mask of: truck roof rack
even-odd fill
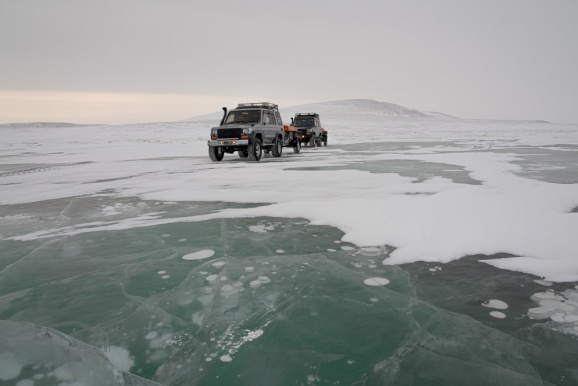
[[[241,103],[236,107],[241,108],[257,107],[273,109],[278,109],[278,105],[272,103],[266,102],[259,102],[257,103]]]
[[[316,113],[297,113],[296,116],[318,116],[318,114]]]

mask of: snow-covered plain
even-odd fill
[[[265,158],[259,163],[242,162],[236,155],[227,155],[222,163],[216,164],[207,159],[206,142],[208,129],[219,122],[219,113],[184,122],[100,127],[3,127],[1,203],[10,205],[106,192],[116,196],[165,201],[217,201],[268,204],[248,209],[232,209],[193,218],[161,219],[155,216],[94,224],[90,223],[13,235],[9,238],[20,240],[172,222],[200,221],[212,218],[269,216],[306,218],[315,224],[335,226],[345,232],[344,240],[360,246],[392,246],[397,248],[382,264],[399,264],[418,261],[447,262],[467,255],[509,253],[515,257],[487,262],[497,267],[529,273],[554,281],[578,281],[578,215],[572,211],[578,207],[578,126],[535,122],[465,120],[403,109],[399,106],[364,100],[353,100],[282,109],[285,122],[297,111],[317,111],[330,134],[330,147],[305,150],[296,156],[287,148],[282,159]],[[550,172],[561,181],[548,180]]]
[[[565,334],[578,335],[578,200],[578,126],[543,122],[467,120],[366,100],[351,100],[280,109],[286,124],[295,112],[317,112],[329,133],[329,146],[294,152],[286,148],[282,158],[265,157],[255,164],[228,154],[220,164],[209,161],[206,142],[210,128],[220,121],[220,112],[179,122],[113,126],[76,126],[52,124],[0,125],[0,319],[10,319],[0,330],[0,340],[25,348],[26,343],[12,341],[12,331],[25,331],[22,342],[33,342],[41,329],[13,324],[17,320],[51,327],[97,347],[120,371],[105,370],[113,377],[131,378],[124,370],[167,384],[224,384],[227,375],[240,384],[259,384],[247,377],[267,373],[275,384],[359,381],[363,384],[388,384],[443,379],[445,384],[491,383],[540,384],[544,374],[559,374],[549,382],[578,382],[552,341],[514,338],[508,334],[530,328],[537,321],[547,321],[547,327]],[[66,364],[67,353],[51,370],[34,373],[37,360],[0,350],[0,381],[29,382],[51,376],[60,382],[74,381]],[[469,370],[452,379],[445,370],[457,364]],[[288,366],[303,365],[302,378],[291,378]],[[372,339],[370,331],[380,331],[380,339]],[[568,353],[578,349],[568,340]],[[536,373],[537,361],[547,369]],[[411,367],[431,369],[420,374]],[[267,361],[267,369],[256,367]]]

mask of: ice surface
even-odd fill
[[[127,350],[121,347],[112,346],[102,351],[49,328],[36,326],[30,323],[7,321],[0,321],[0,380],[13,382],[20,385],[35,384],[34,380],[42,379],[42,384],[95,385],[156,385],[158,384],[125,372],[129,369],[132,363]]]
[[[430,384],[436,380],[441,384],[576,384],[575,359],[578,344],[567,336],[578,331],[577,295],[572,283],[578,279],[578,230],[577,126],[530,122],[477,121],[421,116],[395,107],[360,102],[318,105],[330,134],[329,146],[250,163],[228,154],[220,164],[208,161],[206,142],[210,122],[188,122],[108,127],[2,127],[0,170],[0,319],[51,327],[109,353],[95,362],[124,377],[120,368],[167,385],[239,384]],[[76,374],[64,362],[44,371],[0,346],[0,366],[13,384],[35,380],[40,376],[67,379]],[[490,298],[507,303],[507,312],[493,311],[479,305]],[[40,349],[37,363],[44,363],[50,355]],[[30,347],[30,333],[23,331],[24,347]]]
[[[96,347],[122,347],[112,361],[134,373],[167,385],[227,384],[255,384],[266,380],[273,384],[305,382],[312,373],[322,382],[351,384],[383,376],[372,371],[386,358],[397,358],[390,369],[395,372],[397,360],[401,364],[398,376],[431,376],[449,382],[457,357],[459,366],[474,366],[469,379],[495,380],[497,367],[524,374],[523,380],[531,383],[550,374],[568,375],[569,365],[560,354],[553,355],[549,344],[560,350],[560,342],[529,343],[491,325],[492,320],[506,327],[519,322],[513,318],[497,319],[480,310],[482,300],[500,298],[509,303],[508,313],[519,315],[527,311],[513,307],[510,292],[505,290],[494,267],[479,262],[475,268],[464,271],[461,260],[449,263],[433,277],[425,266],[421,269],[439,287],[419,287],[428,282],[415,265],[417,275],[396,266],[374,265],[383,257],[365,256],[357,249],[326,252],[343,234],[334,228],[315,225],[298,220],[275,220],[283,224],[263,237],[248,230],[255,218],[240,218],[188,223],[185,227],[171,224],[118,231],[70,236],[44,246],[11,268],[1,279],[0,316],[52,325]],[[220,259],[182,260],[183,253],[202,249],[212,249]],[[424,293],[441,296],[446,303],[435,306],[435,301],[423,301]],[[527,275],[525,285],[534,284],[524,299],[543,288]],[[485,270],[484,283],[464,277],[464,272],[479,274]],[[569,340],[563,351],[578,350]],[[165,271],[171,278],[162,281],[158,271]],[[181,213],[181,206],[173,206],[169,213]],[[522,337],[529,327],[525,322],[520,329]],[[184,234],[189,241],[184,245],[178,241]],[[43,244],[45,240],[34,240],[34,248]],[[32,379],[23,367],[22,378]],[[373,278],[378,286],[363,284]],[[545,368],[539,373],[528,370],[536,367]],[[171,241],[159,235],[172,233]],[[420,355],[414,350],[420,346],[425,347]],[[460,290],[448,288],[450,283],[459,286]],[[101,242],[115,247],[103,249]],[[449,295],[439,292],[447,287]],[[281,247],[286,254],[275,253]],[[517,282],[512,288],[523,289]],[[259,236],[258,243],[250,239]]]

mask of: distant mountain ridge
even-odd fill
[[[104,126],[107,126],[104,124],[78,124],[66,122],[23,122],[21,123],[10,123],[0,124],[0,128],[3,127],[29,127],[50,128],[76,127]]]

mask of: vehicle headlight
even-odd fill
[[[211,135],[216,136],[217,134],[217,129],[211,129]]]
[[[242,133],[244,134],[248,134],[252,132],[252,129],[250,128],[243,128]]]

